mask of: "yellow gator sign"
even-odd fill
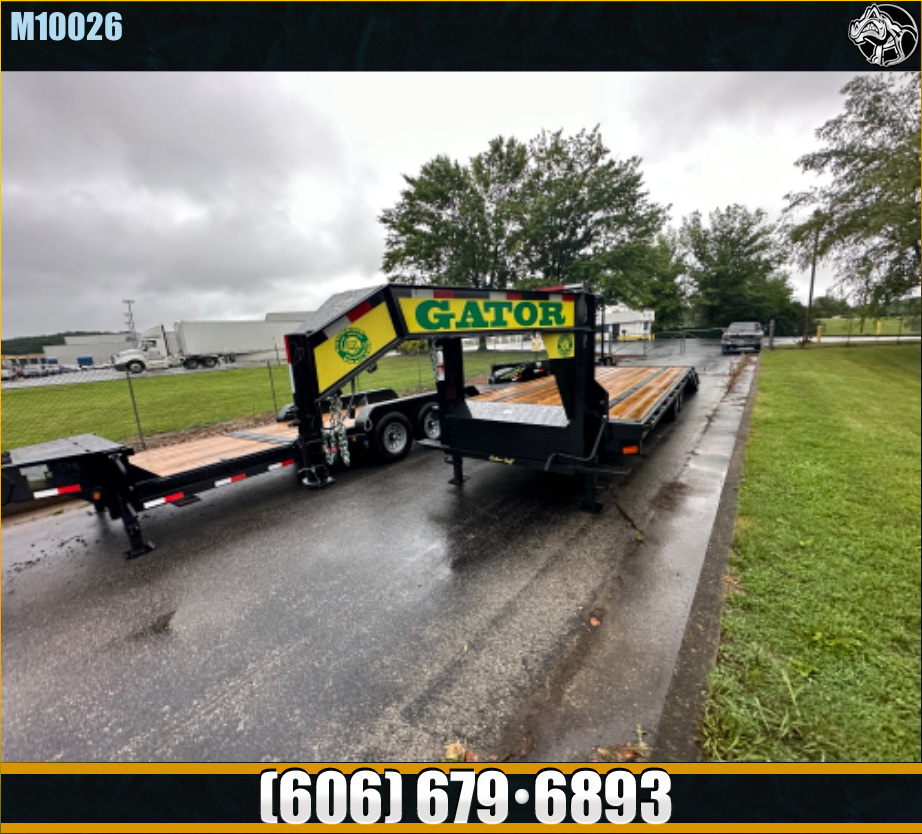
[[[531,331],[574,327],[574,300],[540,299],[536,300],[489,298],[481,299],[459,298],[434,298],[402,297],[399,301],[409,332],[414,335],[430,335],[442,333],[462,333],[468,331]]]

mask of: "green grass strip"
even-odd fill
[[[705,754],[713,761],[920,761],[920,410],[920,346],[879,346],[776,351],[763,357],[739,500],[739,513],[731,561],[721,646],[703,726]]]

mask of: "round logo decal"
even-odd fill
[[[569,334],[562,334],[558,340],[558,352],[563,358],[570,356],[574,348],[574,344],[572,336]]]
[[[365,332],[356,327],[348,327],[337,335],[335,345],[336,351],[342,360],[351,364],[356,364],[362,361],[369,355],[371,348],[370,340]]]
[[[914,19],[907,10],[899,6],[881,3],[869,5],[860,18],[851,21],[848,30],[848,37],[860,50],[868,62],[883,67],[899,64],[908,59],[914,52],[918,44],[918,30]]]

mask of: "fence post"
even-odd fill
[[[271,360],[267,360],[266,364],[269,377],[272,398],[274,410],[274,414],[278,416],[279,409],[277,403],[276,394],[272,369]]]
[[[142,449],[146,449],[146,443],[144,437],[134,392],[131,377],[131,372],[126,369],[126,378],[128,385],[129,393],[137,426],[140,443]]]

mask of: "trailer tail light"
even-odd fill
[[[631,445],[633,446],[628,446],[622,447],[622,454],[626,455],[639,454],[639,446],[635,445]]]
[[[291,350],[289,336],[285,334],[284,339],[287,365],[292,365]]]

